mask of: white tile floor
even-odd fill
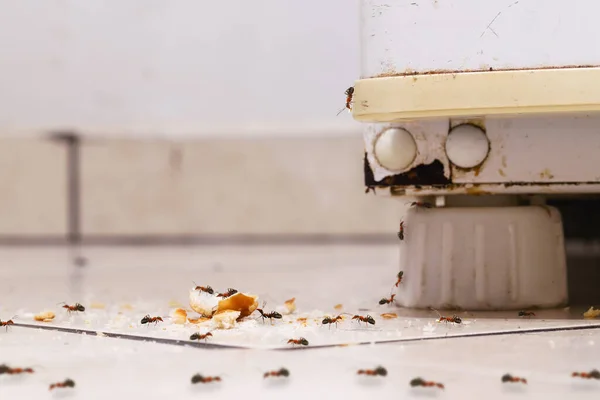
[[[582,381],[569,377],[573,370],[585,371],[600,367],[600,321],[582,320],[580,310],[552,310],[538,312],[534,320],[517,319],[514,313],[460,313],[465,326],[448,326],[436,323],[434,313],[377,306],[378,299],[389,294],[397,267],[397,249],[392,246],[373,247],[177,248],[133,249],[87,248],[83,252],[90,264],[82,268],[70,266],[71,253],[63,249],[0,249],[0,279],[3,283],[0,298],[0,319],[5,320],[16,314],[18,324],[35,324],[30,315],[49,308],[57,311],[57,319],[44,327],[62,327],[166,339],[166,343],[152,343],[119,338],[99,337],[16,326],[0,332],[0,362],[17,367],[33,366],[37,373],[30,376],[0,376],[0,399],[36,399],[50,396],[47,384],[70,377],[78,383],[75,389],[55,392],[51,395],[85,399],[128,398],[162,399],[211,398],[361,398],[369,397],[510,398],[519,395],[543,399],[600,398],[600,381]],[[174,325],[168,319],[157,327],[138,324],[145,314],[168,316],[173,300],[185,305],[192,280],[222,290],[232,286],[268,301],[266,309],[277,306],[290,297],[296,297],[299,316],[319,317],[336,314],[333,305],[341,303],[349,314],[365,308],[378,322],[369,328],[346,321],[328,330],[311,319],[306,327],[285,318],[273,325],[250,319],[234,330],[216,331],[210,343],[246,346],[251,349],[208,348],[180,346],[199,327]],[[288,351],[266,350],[284,346],[289,337],[305,336],[313,346],[332,344],[400,340],[399,342]],[[451,337],[494,332],[569,327],[598,328],[463,338]],[[412,390],[407,383],[417,376],[445,383],[446,390]],[[358,379],[356,369],[385,366],[389,373],[386,378]],[[263,380],[262,372],[283,366],[291,371],[290,379],[282,382]],[[196,373],[223,376],[220,384],[190,385],[190,377]],[[80,302],[88,307],[84,314],[68,317],[57,302]],[[507,372],[528,378],[528,386],[500,384],[500,377]],[[395,312],[401,317],[393,320],[380,319],[381,312]],[[92,308],[93,303],[105,303],[105,309]],[[440,340],[407,341],[421,337]],[[125,304],[133,305],[131,310],[121,308]]]

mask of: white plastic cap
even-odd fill
[[[457,126],[451,130],[447,138],[445,147],[448,158],[453,164],[461,168],[474,168],[484,161],[489,151],[489,142],[485,132],[481,129],[473,125],[467,124]]]
[[[404,170],[410,166],[414,160],[417,154],[417,147],[414,139],[408,131],[400,128],[389,128],[381,133],[376,139],[374,147],[374,154],[380,165],[388,170],[398,172]]]

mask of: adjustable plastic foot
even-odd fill
[[[396,297],[398,304],[405,307],[418,308],[485,310],[508,310],[530,308],[548,308],[567,304],[566,262],[561,216],[555,208],[542,206],[520,207],[451,207],[427,209],[421,208],[411,208],[404,218],[405,238],[401,243],[400,270],[404,271],[404,279],[400,286]]]

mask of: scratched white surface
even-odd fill
[[[412,71],[451,70],[482,70],[508,68],[528,68],[575,65],[598,65],[600,61],[600,49],[586,45],[600,38],[600,32],[595,21],[600,5],[596,0],[579,0],[575,5],[559,0],[498,0],[490,1],[468,0],[362,0],[361,5],[361,77],[370,77],[384,73],[399,73]]]
[[[49,383],[70,377],[77,382],[76,390],[64,390],[53,395],[90,399],[111,398],[196,398],[206,392],[215,398],[232,398],[243,395],[253,398],[327,398],[332,395],[341,398],[436,396],[440,398],[510,398],[520,392],[536,399],[599,398],[600,382],[579,381],[570,377],[571,371],[598,368],[600,329],[501,336],[447,339],[416,342],[339,347],[286,352],[261,349],[205,349],[14,327],[0,332],[0,362],[16,367],[34,366],[36,373],[27,377],[0,377],[0,398],[43,398]],[[313,345],[493,331],[599,323],[593,320],[583,321],[575,310],[539,311],[534,319],[519,319],[512,313],[461,313],[465,326],[449,326],[435,323],[435,313],[377,306],[378,299],[389,294],[396,269],[396,246],[372,247],[304,247],[248,248],[113,249],[93,248],[82,251],[91,260],[85,268],[69,266],[69,253],[60,249],[33,249],[0,250],[0,276],[4,289],[0,298],[0,317],[3,321],[18,313],[16,322],[32,323],[27,314],[45,309],[59,310],[56,322],[47,324],[184,340],[199,328],[174,326],[167,318],[162,326],[139,326],[139,321],[144,314],[168,315],[170,301],[178,301],[185,305],[191,280],[218,288],[235,287],[268,299],[267,308],[275,307],[288,298],[296,297],[299,314],[307,313],[316,317],[335,313],[332,306],[340,302],[351,313],[365,306],[378,322],[374,327],[364,328],[348,321],[330,329],[310,321],[306,328],[280,321],[273,325],[251,320],[232,330],[214,332],[213,342],[254,346],[280,346],[289,335],[305,336]],[[446,391],[409,389],[408,381],[417,376],[445,383]],[[381,363],[390,373],[384,379],[357,379],[356,369],[377,367]],[[69,317],[55,304],[61,301],[80,302],[89,307],[84,314]],[[290,381],[263,381],[262,372],[284,366],[292,372]],[[192,374],[222,375],[221,384],[194,387],[189,383]],[[507,372],[526,377],[530,383],[522,388],[500,384],[500,376]],[[383,321],[379,317],[380,312],[398,312],[400,319]],[[90,307],[93,302],[105,303],[105,310]],[[122,304],[131,304],[133,310],[121,310]],[[120,318],[122,325],[113,323]]]

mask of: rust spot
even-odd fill
[[[420,72],[419,72],[408,69],[403,72],[389,71],[383,73],[372,77],[373,78],[393,77],[400,76],[430,75],[447,74],[471,73],[488,72],[492,71],[495,72],[517,71],[528,70],[549,70],[564,69],[587,68],[596,68],[600,65],[568,65],[566,66],[547,66],[516,68],[504,68],[492,69],[491,67],[483,69],[446,70],[442,69]]]
[[[380,181],[376,181],[366,154],[365,152],[364,161],[364,168],[365,186],[369,187],[412,186],[425,186],[438,185],[443,186],[451,184],[451,180],[444,175],[444,167],[441,161],[435,159],[432,163],[425,165],[420,165],[406,172],[386,177]]]

